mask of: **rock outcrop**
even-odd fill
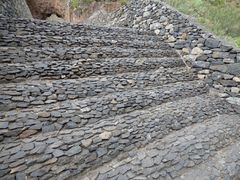
[[[26,0],[29,7],[34,18],[39,19],[45,20],[53,14],[67,21],[69,21],[70,5],[70,0],[50,0],[52,1],[46,0]]]
[[[81,0],[77,1],[79,2],[77,7],[71,7],[71,1],[69,0],[50,0],[52,1],[46,0],[27,0],[27,3],[31,11],[34,18],[44,20],[49,19],[49,17],[51,17],[50,19],[56,21],[63,21],[75,23],[82,23],[91,16],[97,12],[104,12],[106,11],[107,13],[112,12],[119,8],[120,8],[121,4],[118,2],[107,2],[103,1],[87,3],[85,1]],[[102,18],[100,13],[100,17]]]
[[[32,16],[27,4],[25,0],[0,0],[0,14],[1,14],[8,17],[17,17],[28,18],[32,18]]]

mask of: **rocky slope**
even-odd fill
[[[112,20],[105,25],[112,26],[118,26],[135,28],[135,29],[152,31],[157,35],[165,42],[178,51],[186,62],[189,62],[187,66],[197,68],[199,71],[199,78],[205,79],[211,83],[215,89],[216,92],[221,96],[230,96],[239,97],[235,99],[240,104],[239,96],[240,90],[239,81],[240,83],[240,50],[229,45],[217,38],[211,33],[207,32],[204,28],[200,26],[188,17],[164,3],[157,0],[142,0],[138,1],[132,0],[128,5],[122,8],[112,15]]]

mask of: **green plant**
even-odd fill
[[[120,0],[121,5],[126,5],[128,2],[128,0]]]
[[[236,38],[235,37],[235,42],[239,48],[240,46],[240,36]]]
[[[83,3],[89,4],[95,1],[96,0],[82,0]]]
[[[236,44],[240,47],[239,39],[240,35],[240,7],[236,4],[238,4],[238,0],[184,0],[186,1],[178,0],[165,0],[167,3],[176,8],[180,11],[186,14],[196,17],[196,18],[199,22],[207,27],[217,35],[231,42]]]
[[[74,9],[78,8],[79,4],[79,1],[77,0],[71,0],[70,3],[71,8]]]

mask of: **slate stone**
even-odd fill
[[[146,158],[142,160],[142,165],[144,168],[151,167],[154,165],[153,159],[149,157]]]
[[[45,169],[39,169],[31,173],[31,176],[34,177],[40,177],[47,173],[48,171]]]
[[[71,147],[67,152],[66,150],[65,155],[70,156],[76,155],[77,154],[81,152],[81,147],[79,146],[73,146],[75,147]]]
[[[209,68],[210,64],[209,62],[200,61],[197,61],[193,62],[193,67],[198,68]]]
[[[9,122],[0,122],[0,129],[7,129],[9,125]]]
[[[21,173],[17,173],[16,176],[16,180],[27,180],[27,176],[23,173],[19,172]]]
[[[120,174],[117,179],[118,180],[128,180],[128,177],[126,175],[122,175]]]
[[[102,157],[103,155],[107,154],[107,149],[105,148],[99,148],[98,147],[97,152],[98,157]]]
[[[10,169],[3,169],[5,170],[0,170],[0,177],[2,177],[10,172]]]
[[[56,158],[63,156],[64,154],[65,153],[61,150],[57,149],[53,151],[53,152],[54,157],[58,157]]]
[[[91,162],[97,159],[97,154],[95,153],[91,153],[90,156],[88,156],[85,160],[86,164],[87,163]]]
[[[209,39],[206,39],[205,44],[204,42],[205,46],[206,46],[210,48],[216,48],[220,46],[220,41],[216,39],[211,38],[207,38]]]
[[[42,128],[42,132],[45,133],[52,132],[56,130],[56,128],[53,124],[51,125],[43,125]]]
[[[77,128],[77,124],[75,122],[71,121],[69,121],[66,125],[67,130],[68,129],[72,129]]]

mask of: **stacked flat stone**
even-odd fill
[[[234,102],[240,105],[240,49],[236,48],[231,45],[229,45],[215,37],[212,33],[207,32],[203,28],[193,21],[187,16],[182,14],[173,8],[159,0],[131,0],[129,4],[113,14],[111,18],[113,20],[107,25],[129,27],[140,30],[150,31],[162,38],[164,42],[175,48],[182,55],[186,62],[189,61],[189,66],[195,68],[199,71],[197,76],[201,79],[205,79],[211,83],[215,94],[217,94],[222,97],[232,97],[229,99],[234,99]]]
[[[0,180],[13,179],[21,180],[34,179],[80,179],[87,180],[104,179],[176,179],[197,177],[201,175],[200,171],[205,168],[210,169],[206,177],[217,178],[224,176],[230,178],[239,178],[240,153],[234,148],[239,147],[240,134],[239,130],[240,108],[235,103],[231,103],[222,98],[213,95],[210,82],[199,80],[198,70],[187,68],[183,60],[176,51],[159,36],[150,31],[141,31],[125,28],[98,27],[63,23],[54,24],[42,21],[9,18],[1,16],[0,27],[0,172]],[[221,165],[222,160],[226,160],[225,167]]]

